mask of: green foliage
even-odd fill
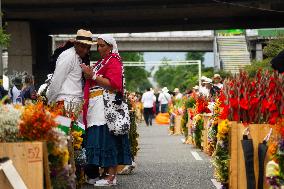
[[[203,119],[199,119],[196,124],[193,134],[193,138],[195,143],[197,147],[201,149],[203,147],[201,146],[202,140],[202,130],[204,130],[204,121]]]
[[[162,87],[166,86],[171,90],[172,90],[177,87],[178,88],[182,91],[183,91],[194,86],[198,83],[198,66],[196,65],[191,65],[187,66],[166,66],[160,67],[158,71],[155,73],[154,77],[158,83],[160,87]],[[200,52],[194,53],[188,52],[186,56],[187,61],[188,60],[199,60],[203,61],[204,59],[204,53],[198,53]],[[168,60],[164,59],[164,64],[168,64],[167,63]],[[202,69],[203,71],[204,67],[202,64]]]
[[[138,146],[138,140],[139,134],[137,132],[137,125],[136,120],[135,111],[130,111],[130,123],[131,121],[130,126],[129,137],[131,152],[133,158],[133,160],[135,156],[136,156],[139,149]]]
[[[216,147],[216,149],[212,157],[213,167],[214,165],[215,171],[215,177],[217,181],[222,183],[223,184],[228,182],[229,176],[229,158],[230,160],[228,146],[228,141],[218,141]]]
[[[196,102],[194,98],[191,97],[187,99],[184,102],[185,107],[185,111],[182,118],[181,126],[183,130],[185,138],[186,137],[188,136],[188,129],[187,125],[188,121],[188,114],[187,112],[188,108],[193,108],[195,106]]]
[[[148,88],[152,87],[148,79],[149,73],[142,67],[125,67],[126,88],[129,91],[136,91],[141,92]],[[139,62],[144,61],[143,58],[143,53],[137,52],[123,52],[119,54],[121,55],[123,61],[128,61]]]
[[[269,41],[269,42],[266,47],[264,47],[263,51],[264,55],[268,58],[272,58],[274,57],[284,49],[284,38],[283,36],[281,37],[277,37],[279,38]]]
[[[7,47],[10,41],[10,35],[6,33],[5,32],[2,27],[1,29],[0,27],[0,46],[5,47]]]
[[[270,61],[276,56],[284,49],[284,37],[279,37],[276,39],[270,40],[267,45],[263,50],[265,59],[262,61],[253,61],[251,65],[245,67],[245,69],[249,74],[250,77],[254,77],[259,69],[271,71],[273,70],[271,67]]]

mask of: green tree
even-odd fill
[[[144,67],[125,67],[126,88],[129,91],[136,91],[141,92],[148,88],[152,87],[148,79],[149,74],[145,69]],[[143,53],[139,52],[121,52],[120,55],[122,58],[122,60],[126,62],[126,61],[139,62],[144,61],[143,57]]]
[[[10,41],[10,35],[5,32],[1,26],[0,31],[0,46],[5,47],[7,47]]]
[[[282,36],[280,36],[276,39],[270,40],[267,44],[267,46],[263,48],[264,58],[262,61],[258,61],[254,60],[251,65],[245,67],[245,70],[248,71],[250,77],[254,77],[259,69],[271,71],[273,70],[271,66],[270,61],[276,56],[284,49],[284,37]]]
[[[162,87],[166,86],[171,90],[172,90],[177,87],[182,91],[187,90],[185,89],[191,88],[198,83],[198,65],[185,65],[187,66],[182,65],[184,66],[161,66],[154,76],[160,87]],[[202,52],[188,52],[186,55],[186,60],[199,60],[204,61],[204,53]],[[170,60],[164,59],[162,60],[164,64],[168,63],[166,62]],[[202,73],[205,68],[203,64],[202,65]],[[207,72],[209,70],[206,70],[206,74]]]

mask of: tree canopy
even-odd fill
[[[245,70],[249,72],[250,77],[254,77],[259,69],[271,71],[273,70],[271,66],[270,61],[281,52],[284,48],[284,38],[283,36],[279,36],[278,38],[270,40],[264,48],[263,51],[264,55],[264,59],[262,61],[258,61],[254,60],[251,65],[245,67]]]

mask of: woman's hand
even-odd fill
[[[79,67],[81,67],[83,72],[86,79],[92,79],[95,74],[95,72],[94,74],[91,67],[86,65],[83,63],[79,65],[81,66]]]

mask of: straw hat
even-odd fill
[[[199,89],[199,85],[198,87],[197,85],[193,87],[193,89],[198,90]]]
[[[77,35],[75,39],[75,42],[84,43],[82,44],[93,45],[98,43],[94,41],[93,41],[92,37],[93,35],[90,31],[82,30],[84,29],[80,29],[77,31]]]
[[[215,79],[216,78],[220,78],[222,77],[218,74],[214,74],[213,78]]]
[[[179,91],[178,87],[177,89],[176,87],[174,90],[175,93],[178,93]]]
[[[212,83],[212,79],[208,78],[203,82],[206,83]]]
[[[170,91],[166,88],[168,87],[165,87],[162,89],[162,92],[168,93],[166,92]]]

